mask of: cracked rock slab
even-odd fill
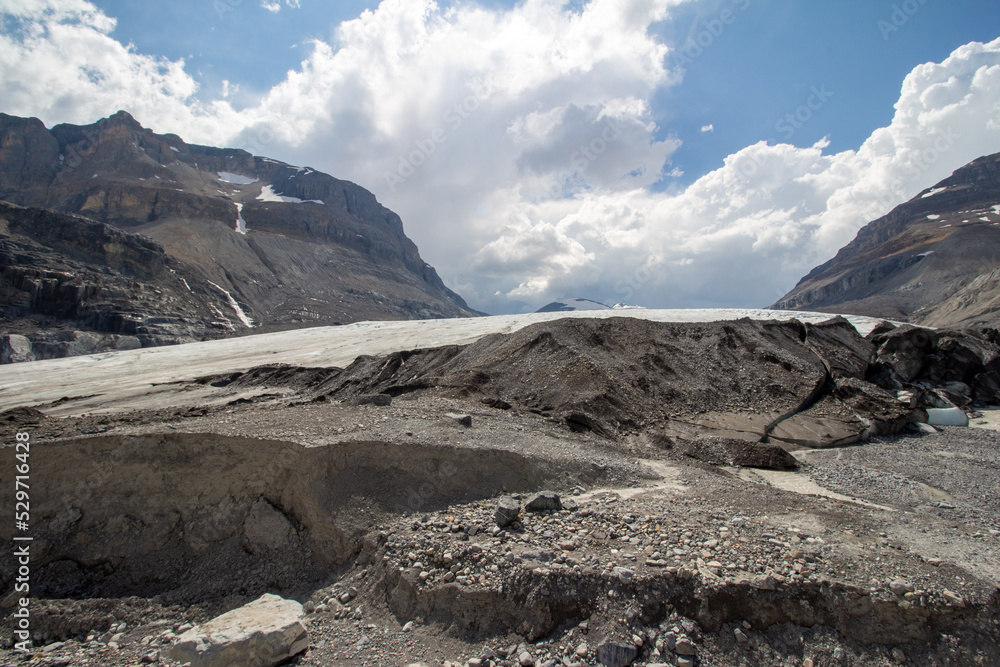
[[[253,602],[224,614],[204,624],[195,627],[182,634],[170,651],[170,658],[181,663],[190,663],[191,667],[229,667],[233,665],[244,667],[272,667],[305,650],[309,644],[309,636],[302,621],[303,609],[301,604],[270,594],[265,594]]]

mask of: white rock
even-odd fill
[[[192,667],[229,667],[233,665],[244,667],[271,667],[305,650],[309,644],[308,634],[302,622],[303,610],[301,604],[266,593],[255,601],[193,628],[181,635],[168,654],[171,659],[180,663],[190,662]]]

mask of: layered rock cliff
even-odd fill
[[[889,318],[934,326],[955,325],[998,326],[1000,319],[1000,153],[975,160],[943,181],[861,229],[856,238],[828,262],[814,269],[790,292],[772,306],[781,309],[846,313]]]

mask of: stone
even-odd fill
[[[385,394],[367,394],[358,397],[355,402],[356,405],[371,405],[383,407],[391,406],[392,400],[392,396]]]
[[[634,571],[627,568],[621,567],[615,567],[613,572],[620,582],[624,584],[631,582],[634,577]]]
[[[524,651],[519,654],[518,659],[518,663],[523,667],[532,667],[534,664],[534,659],[528,651]]]
[[[521,507],[519,501],[509,496],[499,498],[495,514],[495,521],[498,527],[505,528],[515,522],[519,516]]]
[[[798,461],[791,454],[775,445],[758,443],[739,439],[715,436],[704,436],[681,446],[681,450],[685,455],[709,464],[782,470],[793,470],[799,468]]]
[[[926,355],[932,351],[936,345],[938,335],[932,330],[905,324],[891,330],[869,338],[876,348],[875,361],[876,369],[880,366],[889,368],[904,382],[912,382],[924,367]]]
[[[676,663],[677,667],[694,667],[694,661],[691,657],[685,656],[678,656]]]
[[[193,628],[182,634],[169,652],[170,659],[180,663],[190,663],[192,667],[229,667],[233,665],[244,667],[272,667],[305,650],[309,645],[309,636],[302,620],[304,613],[300,603],[271,594],[266,594],[252,602]]]
[[[606,641],[597,646],[597,656],[598,662],[606,667],[625,667],[633,662],[638,655],[638,651],[635,645],[631,642]]]
[[[575,650],[575,655],[580,659],[586,658],[589,653],[589,646],[587,642],[583,642],[577,646]]]
[[[276,551],[289,546],[293,539],[297,534],[294,528],[285,515],[264,498],[260,498],[254,503],[244,523],[244,534],[243,545],[247,550],[256,555],[260,555]]]
[[[36,357],[33,350],[31,341],[26,336],[15,334],[0,336],[0,364],[17,363],[34,361]]]
[[[683,637],[677,639],[674,651],[679,655],[684,656],[696,656],[696,649],[693,643],[690,639]]]
[[[948,603],[958,606],[964,606],[964,598],[957,594],[949,590],[944,590],[942,594]]]
[[[734,628],[734,634],[735,638],[741,643],[747,643],[749,640],[748,636],[739,628]]]
[[[914,590],[914,586],[905,580],[898,579],[890,582],[890,589],[896,596],[902,596]]]
[[[445,417],[454,421],[460,425],[466,427],[472,427],[472,417],[467,414],[451,413],[447,413]]]
[[[543,491],[534,495],[525,505],[525,511],[532,512],[540,512],[549,510],[554,511],[562,510],[562,506],[559,495],[551,491]]]

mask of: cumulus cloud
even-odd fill
[[[138,53],[132,45],[124,45],[110,36],[117,22],[85,0],[0,0],[0,87],[4,112],[15,115],[37,116],[50,125],[58,122],[91,123],[120,109],[127,109],[148,125],[163,127],[167,125],[193,131],[198,138],[225,136],[227,123],[237,122],[232,107],[221,101],[205,105],[194,99],[199,85],[185,70],[184,60],[173,61]]]
[[[84,0],[0,0],[0,14],[18,17],[18,28],[0,34],[0,84],[7,113],[41,116],[46,122],[91,122],[122,107],[159,132],[176,132],[190,141],[247,148],[252,152],[318,168],[368,187],[399,214],[424,257],[475,307],[496,313],[533,308],[555,297],[573,295],[659,307],[765,305],[780,297],[809,269],[833,255],[863,225],[1000,143],[1000,41],[962,46],[943,62],[918,66],[904,80],[894,119],[855,150],[827,155],[828,140],[806,148],[758,143],[729,156],[722,166],[682,190],[659,191],[662,180],[683,174],[670,160],[680,142],[652,120],[654,93],[682,80],[670,67],[670,51],[648,30],[681,0],[593,0],[577,10],[559,0],[527,0],[510,9],[489,9],[469,3],[443,7],[430,0],[388,0],[339,26],[334,39],[315,41],[307,58],[256,103],[236,112],[224,98],[200,102],[197,82],[185,71],[184,62],[152,58],[109,37],[115,22]]]
[[[709,133],[714,132],[714,125],[712,124],[706,124],[708,125],[703,125],[700,129],[701,134],[702,133]]]

